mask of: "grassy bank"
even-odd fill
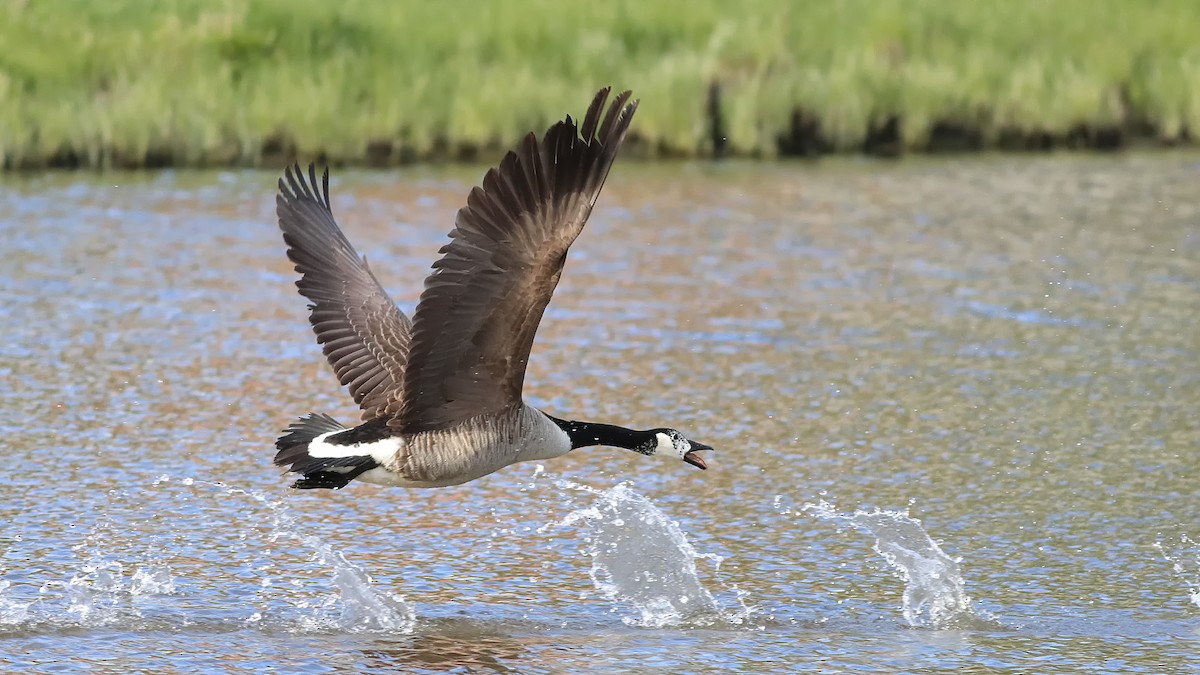
[[[638,153],[684,156],[720,154],[767,156],[838,152],[1121,145],[1134,140],[1167,143],[1186,141],[1200,126],[1200,6],[1195,0],[1065,0],[993,2],[934,0],[688,0],[612,0],[572,3],[560,0],[426,1],[306,0],[0,0],[0,149],[5,167],[277,164],[295,155],[349,163],[388,164],[422,159],[469,158],[511,143],[530,127],[540,129],[565,112],[581,113],[591,94],[603,83],[632,88],[644,100],[635,123]]]

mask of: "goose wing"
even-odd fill
[[[279,182],[276,209],[288,256],[301,276],[297,284],[300,293],[310,301],[310,322],[328,360],[338,378],[363,410],[363,419],[375,418],[398,405],[413,323],[400,311],[340,229],[333,217],[328,199],[328,170],[324,172],[319,189],[314,168],[310,164],[307,181],[298,165],[287,170]]]
[[[567,251],[582,230],[626,134],[637,105],[628,91],[619,94],[604,111],[610,90],[606,88],[597,93],[580,126],[569,117],[551,126],[540,141],[531,133],[471,190],[465,207],[457,213],[454,229],[427,279],[415,315],[401,408],[389,424],[412,432],[445,428],[478,415],[497,412],[520,401],[526,364],[538,324],[560,277]]]

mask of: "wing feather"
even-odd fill
[[[568,248],[580,234],[625,137],[637,105],[628,91],[618,94],[607,107],[608,87],[596,94],[580,126],[569,117],[551,126],[540,141],[532,132],[472,189],[430,274],[414,316],[409,357],[399,408],[390,423],[411,432],[444,428],[486,412],[498,412],[520,401],[525,369],[537,326],[558,282]]]
[[[331,212],[328,195],[328,172],[324,172],[319,189],[314,167],[310,164],[307,179],[298,166],[288,168],[279,182],[276,209],[288,256],[301,276],[297,284],[300,293],[310,301],[310,322],[326,357],[338,378],[363,410],[363,419],[373,419],[398,406],[413,324],[394,303],[339,228]]]

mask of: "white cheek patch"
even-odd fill
[[[667,434],[660,432],[656,434],[657,442],[657,446],[654,454],[675,458],[682,459],[687,452],[691,450],[690,443],[685,440],[681,440],[678,444]]]

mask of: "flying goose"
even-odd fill
[[[640,431],[614,425],[558,419],[522,402],[523,378],[536,329],[562,272],[568,248],[579,234],[592,210],[638,104],[627,91],[615,97],[605,114],[608,87],[597,93],[579,127],[569,116],[551,126],[540,141],[532,132],[473,188],[434,264],[411,320],[395,305],[333,219],[328,194],[328,169],[319,187],[311,164],[306,179],[298,165],[286,169],[275,204],[288,256],[300,274],[299,292],[311,302],[309,319],[331,367],[362,409],[363,424],[348,429],[327,415],[311,413],[291,424],[277,441],[274,463],[302,476],[292,487],[341,489],[354,479],[387,486],[442,487],[469,482],[518,462],[555,458],[582,446],[605,445],[680,459],[702,470],[707,467],[697,452],[713,449],[667,427]]]

